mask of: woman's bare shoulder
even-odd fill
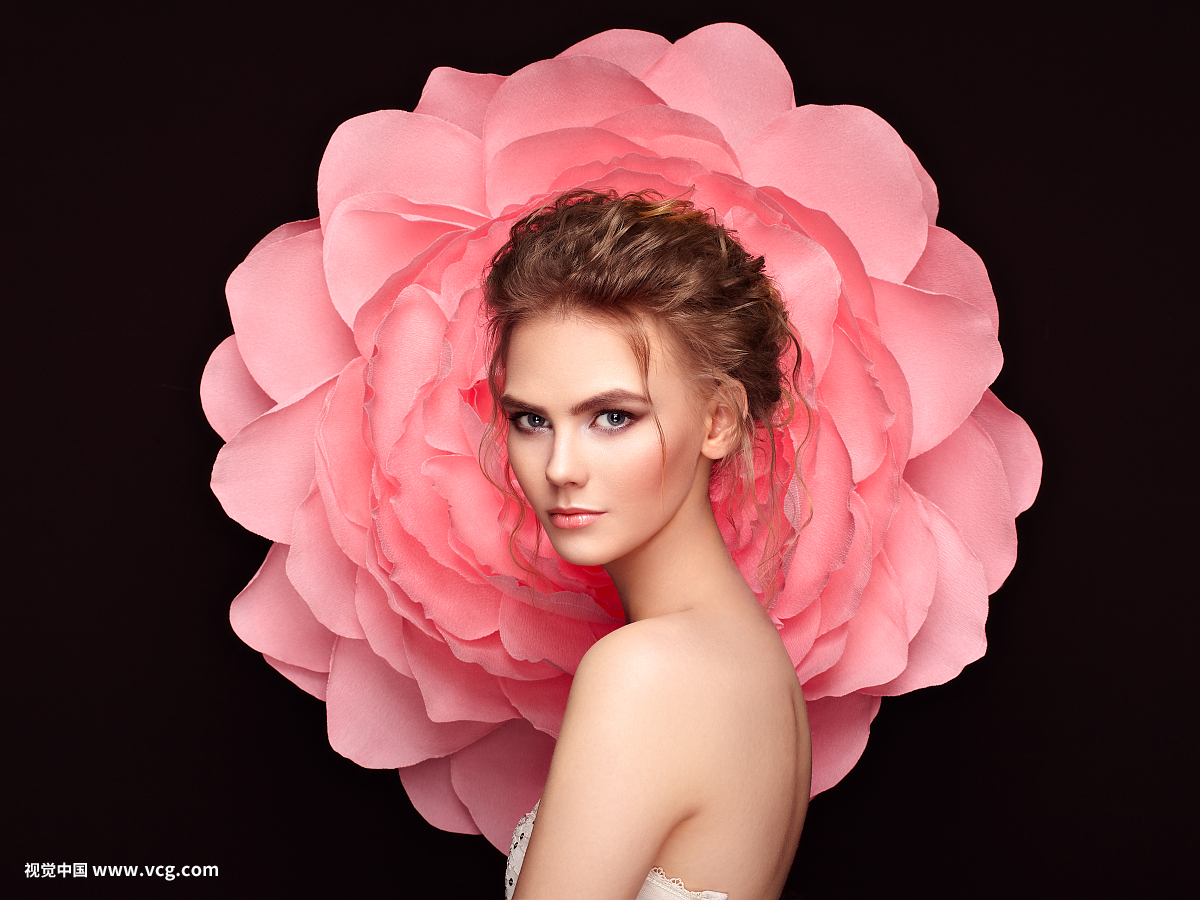
[[[575,683],[584,688],[594,685],[607,693],[625,696],[636,702],[641,698],[650,703],[654,698],[646,695],[653,693],[661,703],[679,691],[697,687],[711,671],[712,651],[712,636],[704,633],[704,624],[682,613],[654,617],[626,625],[607,635],[590,648],[584,657],[576,674]]]
[[[702,784],[688,758],[688,742],[677,740],[678,709],[689,705],[678,689],[686,685],[669,658],[674,654],[662,640],[670,638],[670,629],[641,627],[635,622],[605,637],[588,651],[576,672],[522,875],[522,888],[535,896],[554,895],[557,887],[567,883],[588,885],[608,896],[633,895],[654,863],[654,857],[675,826],[695,812],[697,791]],[[570,860],[570,873],[561,872],[562,860]],[[606,835],[604,843],[594,841],[595,834]]]
[[[585,654],[574,679],[569,708],[581,717],[600,716],[607,722],[628,722],[640,728],[713,728],[731,716],[736,719],[746,702],[759,703],[765,686],[774,681],[786,692],[785,682],[796,677],[774,629],[763,630],[732,617],[716,617],[678,612],[628,624],[601,639]]]
[[[610,897],[634,892],[652,865],[669,865],[672,873],[704,885],[733,883],[738,874],[708,848],[729,840],[729,822],[738,825],[738,854],[753,871],[777,862],[780,834],[786,844],[799,827],[789,795],[808,797],[806,786],[796,789],[796,742],[784,730],[762,726],[778,717],[765,710],[773,704],[754,683],[768,671],[757,658],[773,636],[740,621],[671,614],[631,623],[603,638],[589,650],[577,670],[527,860],[530,896],[552,895],[557,860],[570,859],[572,883],[604,885]],[[606,834],[602,853],[591,835]],[[755,657],[744,672],[740,659]],[[755,811],[744,823],[746,809]]]
[[[677,629],[653,619],[626,625],[607,635],[591,647],[583,657],[574,677],[568,709],[578,712],[594,712],[609,717],[623,711],[639,721],[651,707],[666,703],[665,691],[680,687],[687,677],[680,669],[687,654],[680,652],[675,642]]]

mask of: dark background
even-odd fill
[[[4,383],[6,749],[4,880],[22,896],[252,896],[499,896],[504,860],[483,838],[439,833],[413,812],[394,771],[365,771],[329,749],[322,705],[279,676],[229,630],[227,605],[258,567],[267,545],[225,517],[206,484],[220,440],[205,423],[196,393],[206,356],[230,331],[223,281],[258,239],[279,223],[316,215],[315,172],[328,137],[344,119],[382,107],[413,108],[429,70],[438,65],[506,74],[608,27],[638,27],[676,39],[702,25],[732,18],[757,30],[785,60],[799,101],[869,106],[897,127],[939,185],[943,224],[982,254],[999,298],[1005,365],[995,392],[1033,426],[1046,457],[1041,496],[1018,522],[1022,550],[1014,572],[992,601],[988,655],[949,684],[884,702],[863,760],[842,783],[814,801],[788,889],[806,900],[900,896],[951,898],[1172,895],[1197,848],[1194,714],[1186,711],[1196,673],[1196,286],[1195,69],[1185,63],[1194,24],[1141,3],[1123,12],[1059,13],[1013,7],[799,4],[774,14],[754,3],[520,4],[506,10],[451,1],[418,7],[304,3],[225,10],[216,5],[55,7],[5,16]],[[217,880],[24,879],[24,862],[220,865]]]

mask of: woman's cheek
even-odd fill
[[[603,448],[602,458],[611,473],[610,481],[617,490],[617,496],[613,497],[616,502],[646,500],[650,491],[656,499],[659,495],[662,472],[662,457],[657,432],[651,421],[648,428],[640,429],[641,434],[629,435],[627,440],[610,447]]]
[[[536,506],[536,494],[539,486],[535,477],[537,469],[536,460],[536,448],[531,441],[523,436],[508,439],[507,452],[512,472],[526,497]]]
[[[667,435],[665,450],[654,422],[649,420],[639,434],[631,435],[624,445],[608,449],[603,458],[609,475],[607,481],[611,486],[610,501],[628,512],[628,525],[635,530],[661,527],[663,516],[673,513],[681,502],[691,482],[690,474],[685,487],[682,483],[681,470],[684,466],[682,442]]]

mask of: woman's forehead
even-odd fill
[[[664,341],[661,327],[650,316],[629,324],[605,317],[578,313],[531,318],[515,326],[510,339],[505,366],[505,393],[530,399],[529,391],[553,389],[557,392],[586,395],[614,389],[643,393],[647,381],[652,389],[660,382],[681,379],[669,341]],[[647,344],[649,363],[645,377],[633,344],[639,326]]]
[[[634,387],[640,387],[642,380],[641,370],[634,352],[626,336],[615,322],[607,322],[595,317],[570,315],[562,317],[539,317],[522,322],[515,327],[510,339],[505,367],[507,389],[514,392],[524,381],[535,381],[543,384],[591,382],[600,377],[609,380],[632,380]]]

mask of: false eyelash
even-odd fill
[[[597,420],[604,416],[612,414],[618,414],[624,417],[626,421],[620,425],[613,425],[602,428],[603,431],[612,432],[622,431],[636,423],[641,417],[622,409],[606,409],[596,413],[594,420]],[[520,424],[520,420],[528,416],[534,416],[545,419],[540,414],[525,410],[511,413],[506,418],[515,429],[523,433],[529,433],[548,426],[527,426]]]
[[[624,416],[626,421],[620,425],[603,427],[602,431],[613,432],[622,431],[636,423],[641,417],[625,410],[617,409],[600,410],[596,415],[596,419],[615,413]]]
[[[509,423],[520,432],[527,433],[538,430],[537,428],[520,424],[519,420],[527,416],[536,416],[543,418],[539,414],[528,411],[518,411],[507,416]]]

